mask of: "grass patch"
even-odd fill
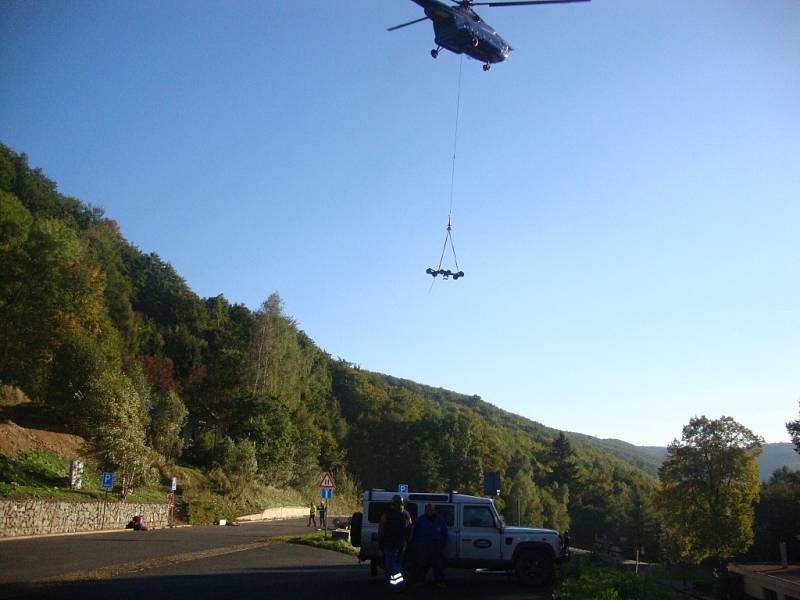
[[[558,581],[552,593],[551,600],[686,600],[684,595],[661,586],[644,577],[605,562],[593,555],[586,557],[575,557],[568,563],[560,567]]]
[[[58,454],[47,450],[38,450],[22,454],[15,458],[0,454],[0,497],[10,499],[47,499],[78,502],[102,500],[106,492],[100,488],[100,471],[88,461],[84,463],[84,470],[81,490],[74,490],[69,487],[69,460]],[[165,501],[164,487],[159,486],[138,487],[126,499],[126,503],[156,503]]]
[[[343,539],[333,540],[330,537],[324,538],[323,532],[316,532],[311,534],[287,538],[286,541],[290,543],[310,546],[334,551],[353,556],[357,556],[358,552],[356,548],[351,545],[348,541]]]

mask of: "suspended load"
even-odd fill
[[[429,268],[425,272],[435,278],[440,275],[446,280],[451,277],[456,280],[464,276],[464,272],[459,269],[451,232],[452,230],[451,218],[448,215],[448,224],[446,230],[447,231],[440,260],[437,269]],[[450,243],[456,270],[456,273],[448,269],[442,269],[442,264],[448,243]]]

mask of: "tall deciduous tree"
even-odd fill
[[[150,463],[145,438],[145,425],[147,417],[132,381],[122,374],[104,373],[92,381],[87,392],[82,393],[91,407],[89,420],[87,446],[89,451],[99,460],[103,467],[115,471],[117,480],[121,485],[123,497],[127,496],[135,484],[144,478]]]
[[[186,407],[177,394],[173,390],[154,394],[152,402],[151,415],[149,430],[149,437],[152,447],[169,461],[174,462],[180,455],[183,448],[183,439],[181,435],[182,430],[186,423],[188,415]]]
[[[297,329],[293,321],[283,314],[283,302],[277,293],[272,293],[257,313],[251,339],[250,362],[252,373],[252,394],[279,398],[289,409],[294,409],[299,402],[299,393],[300,389],[299,378],[302,361]]]
[[[713,421],[703,416],[694,418],[683,428],[682,441],[675,440],[668,448],[667,455],[659,471],[660,487],[657,491],[656,500],[664,521],[671,548],[678,559],[696,563],[708,558],[724,561],[737,553],[745,551],[753,542],[754,505],[759,495],[759,479],[756,459],[762,451],[763,440],[745,427],[728,416]]]
[[[529,469],[520,469],[514,477],[510,491],[506,499],[506,507],[505,516],[507,520],[522,526],[541,526],[543,519],[543,501],[533,482],[531,473]]]

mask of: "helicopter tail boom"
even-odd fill
[[[411,25],[427,20],[429,18],[426,16],[421,18],[414,20],[398,25],[388,28],[387,27],[387,31],[392,31]]]

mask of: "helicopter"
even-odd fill
[[[425,16],[387,29],[392,31],[430,19],[433,24],[437,48],[431,50],[431,56],[436,60],[442,47],[456,54],[465,54],[483,63],[483,70],[488,71],[493,63],[498,63],[506,60],[512,48],[500,35],[473,10],[471,6],[508,7],[513,6],[547,4],[558,4],[578,2],[587,2],[591,0],[533,0],[486,2],[475,2],[471,0],[450,0],[453,4],[448,4],[439,0],[411,0],[424,9]]]

